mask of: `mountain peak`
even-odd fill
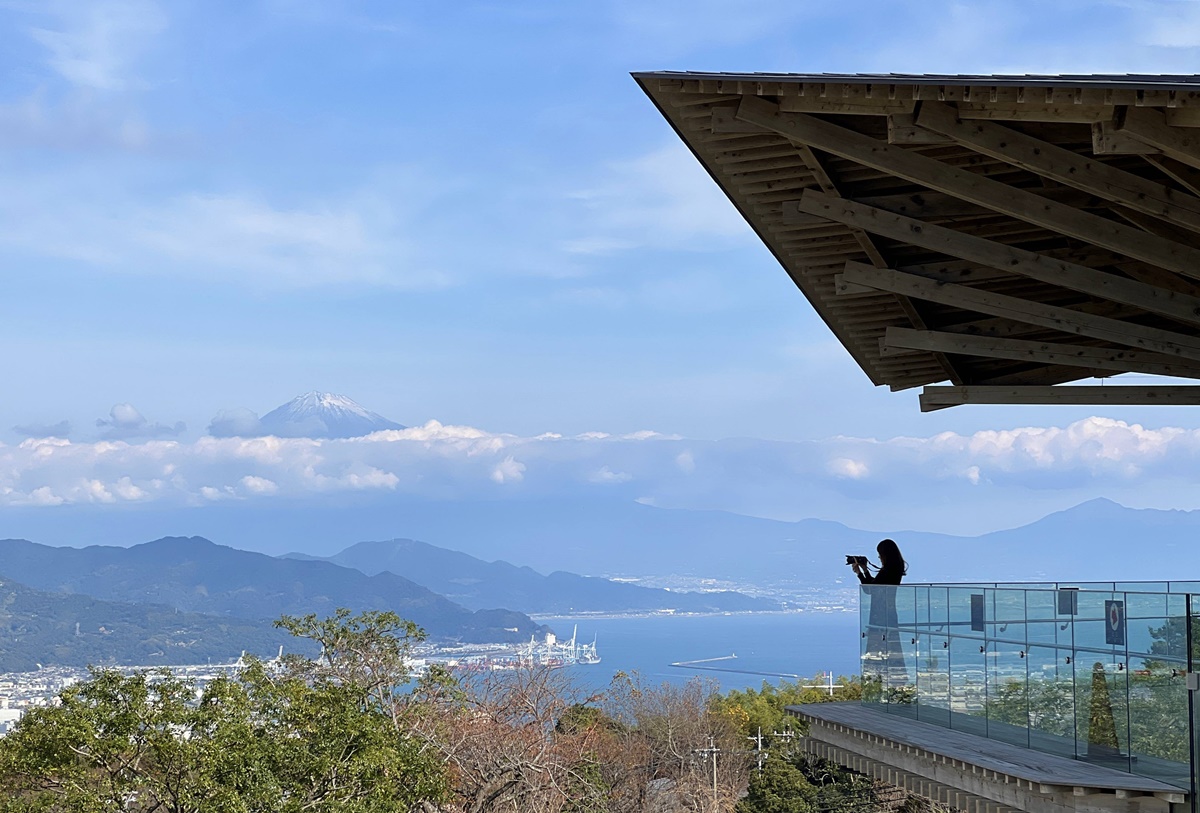
[[[405,427],[363,407],[348,396],[326,392],[310,391],[295,398],[263,416],[261,424],[264,431],[280,437],[299,437],[344,438],[357,437],[388,429],[404,429]]]

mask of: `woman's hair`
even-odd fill
[[[899,566],[902,574],[907,574],[907,563],[903,558],[899,548],[895,541],[889,538],[881,540],[877,546],[877,552],[880,557],[880,563],[882,567],[886,567],[890,564]]]

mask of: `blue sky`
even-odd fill
[[[152,493],[140,463],[98,471],[96,442],[120,413],[174,450],[127,449],[121,454],[195,457],[209,421],[221,410],[247,408],[261,414],[307,389],[338,391],[403,424],[476,427],[490,437],[651,431],[703,445],[734,437],[763,442],[740,458],[746,471],[768,472],[802,448],[817,462],[771,498],[729,499],[729,508],[773,515],[817,514],[852,522],[866,503],[885,525],[890,511],[910,514],[914,494],[898,484],[930,463],[912,448],[933,448],[940,433],[954,432],[968,451],[996,431],[1077,444],[1037,464],[1038,451],[1005,472],[1042,471],[1016,485],[957,452],[950,470],[996,507],[986,521],[970,504],[942,522],[963,529],[1049,508],[1093,495],[1193,508],[1190,443],[1177,460],[1143,459],[1163,439],[1200,427],[1195,409],[960,408],[921,416],[915,394],[874,390],[628,76],[638,70],[987,72],[1189,72],[1200,57],[1200,3],[1187,0],[1131,2],[743,2],[617,0],[587,3],[201,2],[0,2],[0,262],[3,268],[0,428],[59,429],[75,447],[53,477],[18,452],[22,432],[0,433],[0,500],[23,501],[40,488],[69,501],[102,491],[137,501]],[[619,454],[611,465],[587,453],[579,488],[619,482],[639,497],[674,504],[712,504],[714,494],[737,491],[718,476],[702,490],[644,475]],[[194,499],[202,487],[249,500],[247,477],[289,482],[288,474],[206,470],[186,491]],[[510,448],[462,488],[464,497],[501,484],[493,475],[513,455]],[[902,468],[845,452],[845,440],[895,451]],[[352,460],[338,451],[339,478],[356,466],[398,476],[386,459]],[[789,501],[788,494],[821,479],[833,499]],[[676,447],[660,456],[689,476]]]

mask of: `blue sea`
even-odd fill
[[[681,683],[697,676],[718,682],[721,690],[760,688],[764,680],[774,683],[797,676],[807,682],[819,673],[832,671],[835,676],[859,674],[859,620],[856,612],[793,612],[720,615],[659,615],[630,617],[538,618],[539,622],[549,625],[561,639],[569,638],[578,624],[578,641],[590,643],[595,637],[602,663],[571,667],[570,674],[582,687],[600,689],[608,685],[615,671],[637,672],[652,682],[668,681]],[[672,663],[716,659],[686,667],[672,667]]]

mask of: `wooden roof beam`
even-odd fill
[[[869,207],[850,200],[835,198],[806,189],[794,207],[785,207],[785,214],[790,209],[804,213],[819,215],[843,224],[1029,278],[1145,309],[1200,326],[1200,298],[1167,290],[1092,268],[1046,257],[1039,254]]]
[[[1164,154],[1191,167],[1200,167],[1200,134],[1193,129],[1176,128],[1168,124],[1162,111],[1148,108],[1129,107],[1119,111],[1114,122],[1114,128],[1158,149]]]
[[[1200,278],[1200,250],[1189,248],[1145,233],[1132,227],[1055,202],[966,170],[961,169],[805,114],[781,112],[776,104],[754,97],[744,97],[739,104],[737,118],[774,130],[790,139],[923,186],[973,202],[1031,224],[1085,241],[1190,276]]]
[[[888,326],[881,341],[881,354],[885,356],[896,351],[926,351],[1019,361],[1107,370],[1119,373],[1128,372],[1196,379],[1200,379],[1200,364],[1189,364],[1178,359],[1140,351],[1011,339],[970,336]]]
[[[993,120],[1050,123],[1082,123],[1087,124],[1112,120],[1115,108],[1111,105],[1055,104],[1019,103],[1013,104],[996,104],[965,102],[959,102],[960,117],[965,120]]]
[[[1096,406],[1110,405],[1165,406],[1200,406],[1200,386],[1176,385],[1153,386],[926,386],[920,397],[920,406],[922,413],[965,404],[1023,405],[1073,405]]]
[[[1194,231],[1200,231],[1200,198],[1175,191],[1166,186],[1033,137],[991,122],[960,122],[958,112],[947,104],[924,103],[916,117],[920,125],[941,132],[978,152],[1009,163],[1055,181]]]
[[[785,96],[780,99],[780,108],[788,112],[854,115],[883,115],[912,113],[916,102],[911,97],[907,99],[880,99],[832,97],[806,96]]]
[[[798,145],[798,150],[819,186],[829,195],[841,197],[837,183],[818,155],[806,145]],[[877,268],[887,268],[888,264],[869,234],[864,229],[851,227],[851,232],[864,252]],[[895,298],[913,327],[923,329],[927,327],[923,317],[913,302],[903,295],[896,294]],[[947,357],[935,352],[934,357],[952,383],[963,384],[964,380]]]
[[[890,269],[876,269],[857,262],[848,262],[843,272],[834,278],[837,293],[852,293],[866,289],[886,291],[992,316],[1001,317],[1069,334],[1084,336],[1137,349],[1200,362],[1200,337],[1133,323],[949,283],[939,283]]]

